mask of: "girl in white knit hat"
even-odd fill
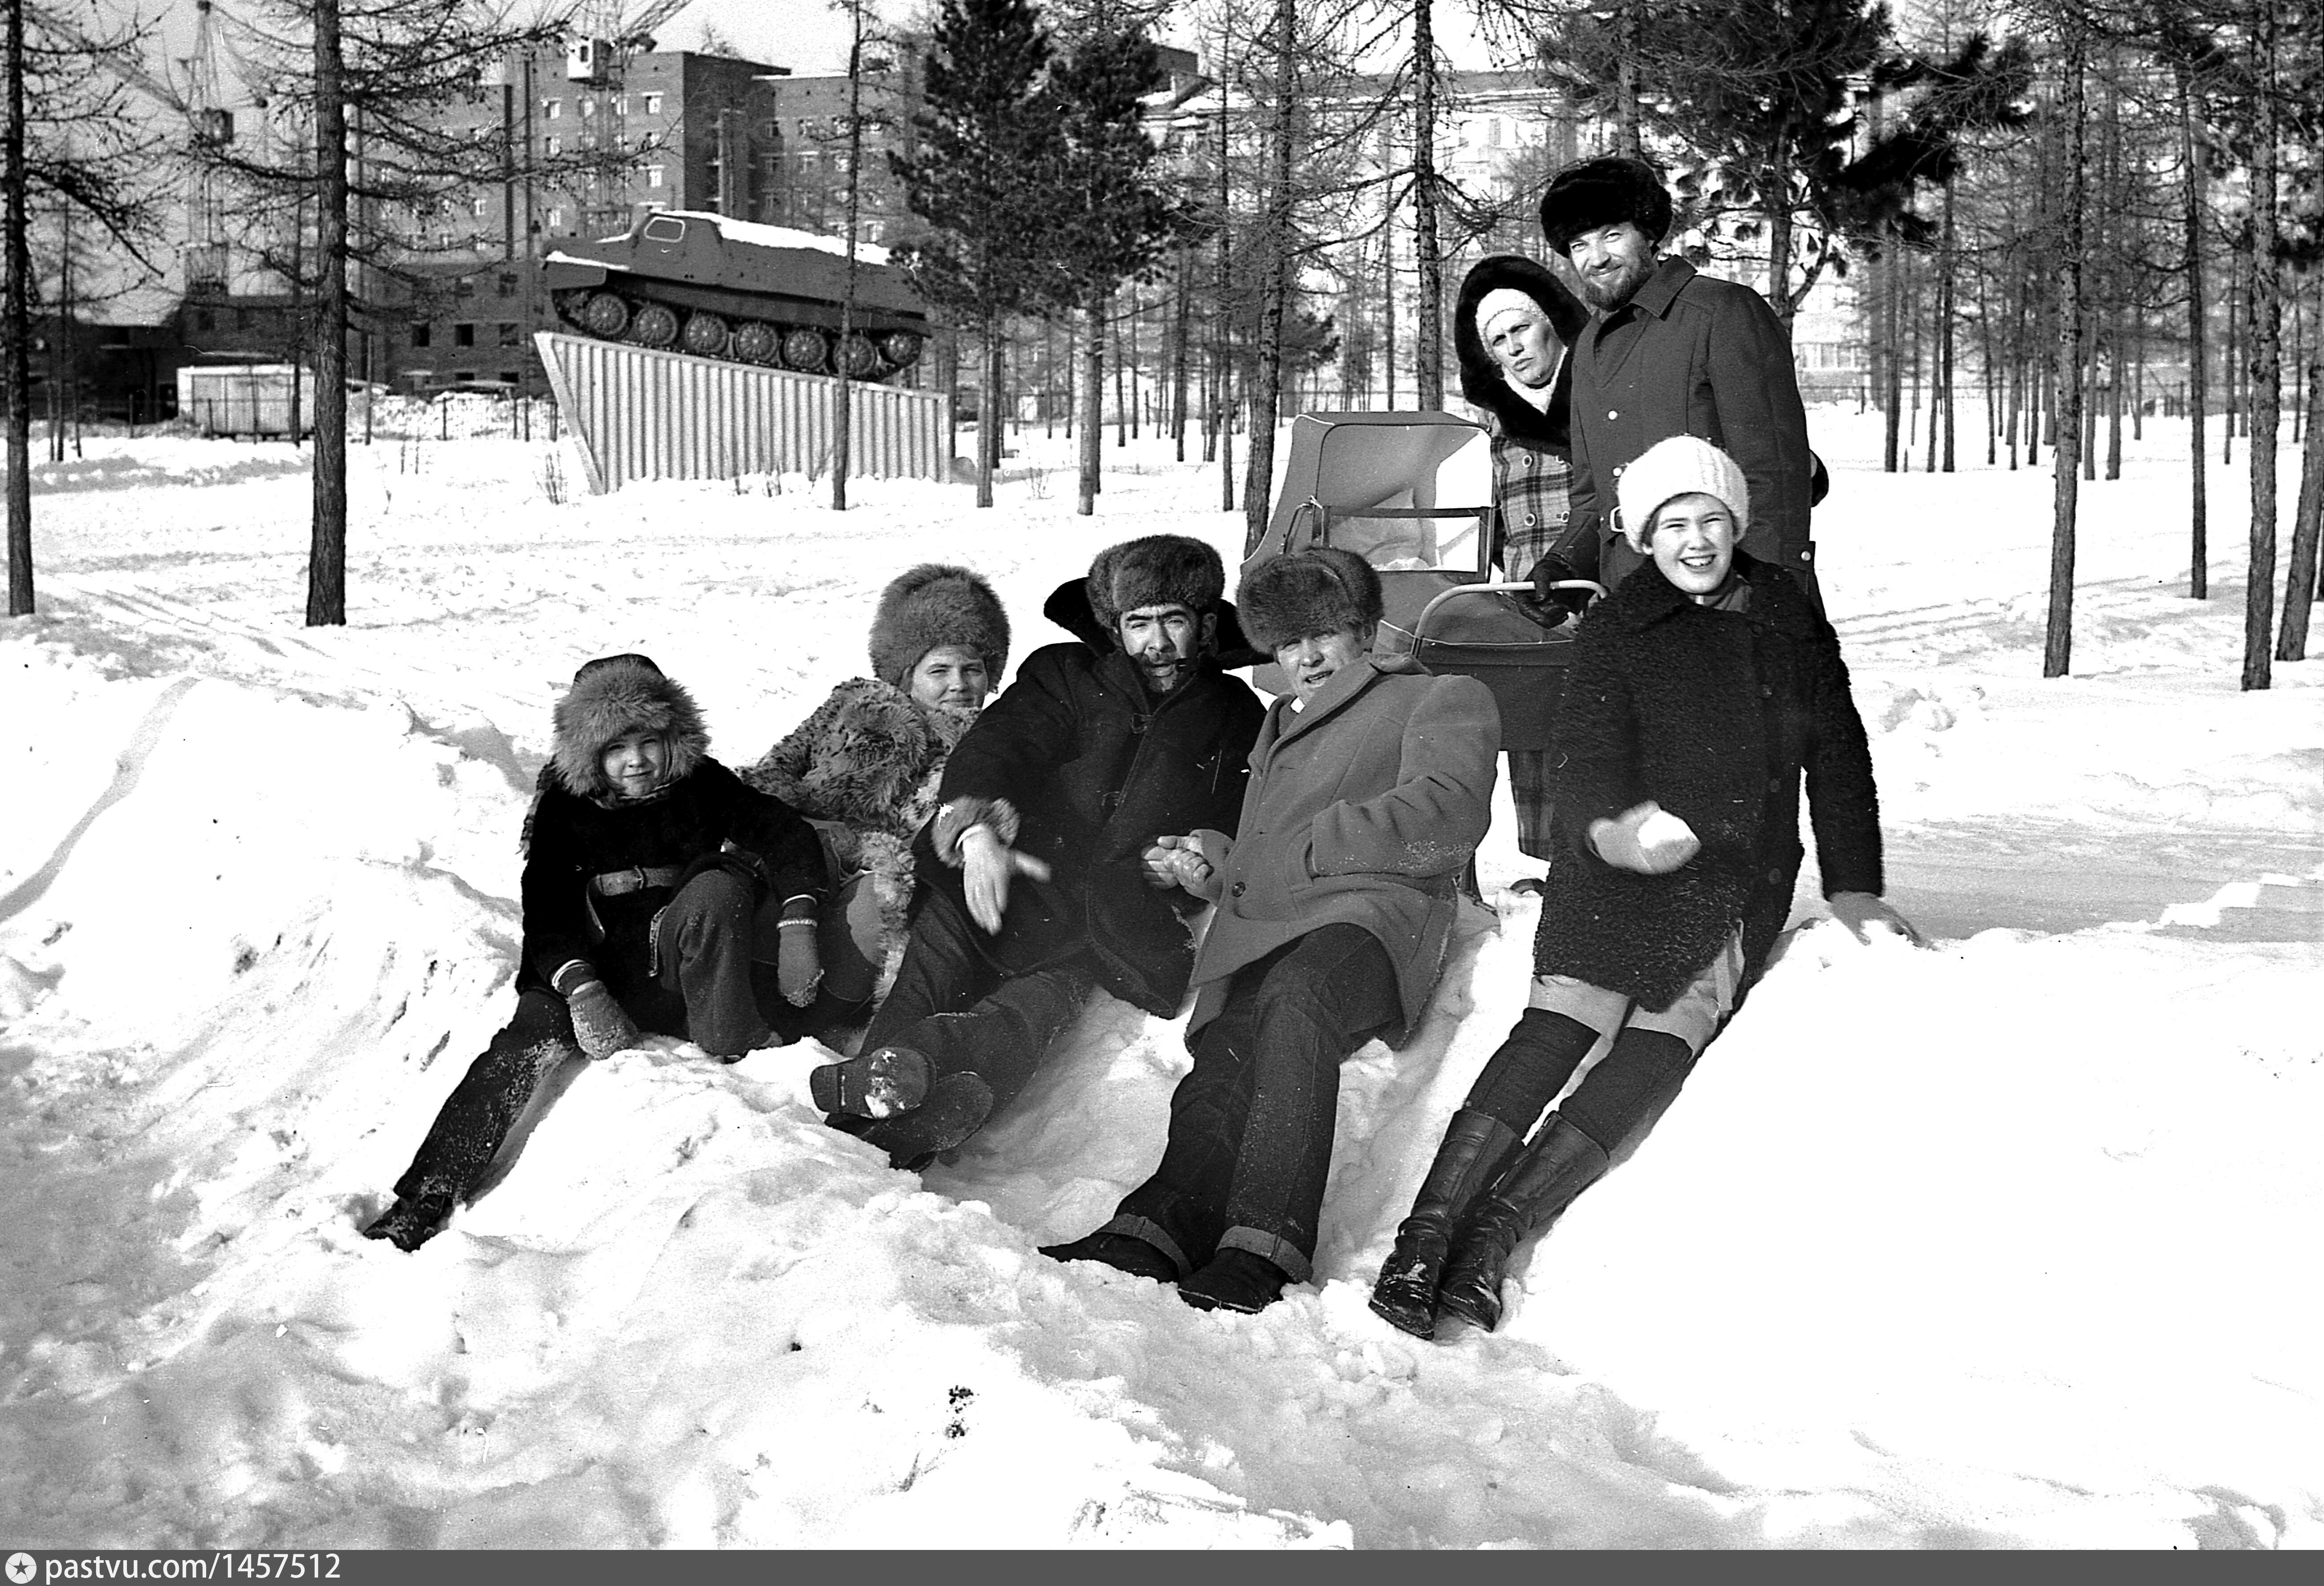
[[[1790,574],[1736,549],[1749,519],[1748,487],[1733,459],[1706,440],[1681,435],[1647,449],[1620,476],[1618,529],[1650,561],[1591,610],[1576,638],[1560,719],[1560,761],[1552,787],[1556,851],[1543,899],[1530,1004],[1454,1116],[1376,1286],[1371,1306],[1400,1329],[1428,1338],[1444,1312],[1490,1329],[1501,1314],[1500,1285],[1510,1254],[1644,1137],[1765,965],[1789,915],[1800,862],[1799,796],[1804,773],[1827,905],[1861,941],[1880,931],[1919,941],[1912,926],[1883,901],[1882,843],[1869,750],[1834,633]],[[1526,1133],[1602,1039],[1612,1045],[1524,1145]]]

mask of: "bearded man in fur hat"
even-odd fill
[[[1379,577],[1362,558],[1342,548],[1316,548],[1268,561],[1243,580],[1240,617],[1253,645],[1270,652],[1293,690],[1272,705],[1259,731],[1236,838],[1197,831],[1162,843],[1188,891],[1219,904],[1193,974],[1197,1000],[1187,1028],[1194,1064],[1172,1098],[1168,1142],[1158,1168],[1094,1235],[1043,1251],[1057,1260],[1090,1260],[1177,1285],[1181,1298],[1199,1308],[1256,1312],[1309,1278],[1333,1140],[1339,1065],[1372,1038],[1399,1044],[1421,1019],[1445,960],[1462,874],[1487,830],[1501,723],[1490,691],[1471,677],[1430,677],[1407,658],[1370,654],[1383,607]]]
[[[642,1030],[681,1037],[725,1060],[792,1040],[822,981],[815,916],[828,889],[823,849],[812,827],[784,802],[749,787],[708,754],[709,732],[691,695],[643,654],[625,654],[587,662],[554,709],[552,752],[523,828],[522,926],[515,1012],[444,1104],[384,1212],[363,1231],[411,1251],[438,1233],[457,1203],[473,1197],[546,1078],[568,1059],[604,1059],[639,1043]]]
[[[1750,557],[1789,571],[1821,610],[1808,521],[1817,478],[1788,333],[1766,300],[1749,288],[1700,274],[1683,258],[1657,256],[1673,220],[1673,203],[1655,168],[1632,157],[1607,156],[1569,165],[1553,179],[1541,203],[1541,220],[1547,243],[1571,263],[1597,318],[1577,340],[1572,357],[1573,511],[1576,529],[1594,535],[1600,549],[1599,580],[1611,588],[1644,563],[1616,518],[1616,484],[1629,463],[1661,440],[1693,435],[1724,450],[1742,469],[1750,491],[1754,516],[1742,548]]]
[[[1221,670],[1220,632],[1231,624],[1220,554],[1199,540],[1163,533],[1108,547],[1085,577],[1054,595],[1046,610],[1078,638],[1036,651],[954,748],[942,777],[937,812],[915,841],[918,885],[909,939],[891,990],[867,1029],[859,1057],[814,1071],[810,1092],[834,1125],[886,1149],[896,1166],[917,1166],[963,1143],[1020,1090],[1095,986],[1162,1018],[1179,1011],[1194,956],[1188,925],[1203,904],[1177,888],[1176,872],[1153,851],[1159,835],[1230,824],[1240,805],[1262,709],[1249,685]]]

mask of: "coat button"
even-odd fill
[[[1536,526],[1537,523],[1536,515],[1533,512],[1528,512],[1524,515],[1523,524],[1526,527]]]
[[[1763,698],[1772,698],[1774,691],[1771,685],[1762,685],[1759,691]]]
[[[1770,869],[1767,874],[1768,882],[1772,885],[1780,885],[1784,880],[1784,871],[1778,867]]]
[[[1235,881],[1230,888],[1231,895],[1239,898],[1244,895],[1247,890],[1246,884],[1241,881]]]
[[[1783,780],[1779,777],[1770,777],[1768,787],[1771,793],[1781,793],[1783,787]]]
[[[1618,421],[1619,416],[1618,410],[1609,410],[1608,416],[1609,421]]]

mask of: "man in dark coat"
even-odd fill
[[[553,750],[523,830],[522,926],[515,1013],[446,1101],[385,1211],[364,1231],[412,1250],[437,1233],[456,1203],[474,1195],[545,1077],[567,1059],[602,1059],[637,1043],[641,1028],[687,1038],[724,1059],[790,1040],[822,978],[815,915],[829,887],[821,844],[808,822],[779,800],[750,788],[708,754],[708,733],[691,695],[642,654],[620,654],[586,663],[553,711]]]
[[[1500,1279],[1517,1242],[1554,1218],[1648,1130],[1766,962],[1787,918],[1800,864],[1799,796],[1804,774],[1824,891],[1832,914],[1862,937],[1876,927],[1914,939],[1913,928],[1882,901],[1882,840],[1870,754],[1835,634],[1787,574],[1736,550],[1750,519],[1750,492],[1736,462],[1700,438],[1675,436],[1647,449],[1623,475],[1619,495],[1630,545],[1646,562],[1583,621],[1566,682],[1554,820],[1560,846],[1543,899],[1530,1004],[1455,1116],[1376,1286],[1372,1307],[1402,1329],[1429,1338],[1441,1311],[1490,1329],[1500,1316]],[[1611,1047],[1524,1146],[1517,1143],[1602,1039]]]
[[[1165,533],[1120,544],[1100,552],[1065,619],[1083,637],[1037,651],[954,748],[944,772],[938,812],[916,842],[918,895],[908,946],[891,991],[867,1030],[860,1057],[815,1071],[810,1090],[834,1124],[886,1148],[898,1166],[912,1165],[963,1142],[1023,1087],[1093,985],[1164,1018],[1179,1011],[1194,958],[1188,921],[1201,905],[1145,857],[1159,835],[1230,823],[1240,804],[1262,708],[1249,685],[1222,671],[1217,652],[1225,581],[1219,553],[1199,541]]]
[[[1796,579],[1821,611],[1809,521],[1813,468],[1789,336],[1765,299],[1749,288],[1700,274],[1683,259],[1655,256],[1672,221],[1673,206],[1657,171],[1639,160],[1609,155],[1568,166],[1553,180],[1540,205],[1545,237],[1573,264],[1597,318],[1573,348],[1572,391],[1574,523],[1597,538],[1600,581],[1613,587],[1642,562],[1614,520],[1617,482],[1630,461],[1667,436],[1694,434],[1725,450],[1740,467],[1751,491],[1752,520],[1741,549],[1755,560],[1783,568]]]
[[[1454,313],[1454,339],[1463,398],[1488,415],[1500,538],[1494,559],[1511,578],[1532,578],[1540,588],[1535,604],[1544,624],[1554,626],[1582,609],[1582,595],[1552,589],[1553,583],[1584,577],[1599,561],[1594,532],[1571,522],[1570,352],[1589,322],[1589,312],[1548,267],[1518,255],[1493,255],[1480,261],[1464,278]],[[1550,857],[1548,784],[1552,753],[1540,747],[1508,750],[1519,848],[1537,859]]]
[[[1168,1142],[1160,1165],[1095,1235],[1044,1251],[1060,1260],[1089,1259],[1179,1284],[1181,1297],[1200,1307],[1256,1312],[1278,1298],[1285,1283],[1308,1280],[1334,1134],[1340,1063],[1373,1037],[1398,1044],[1421,1016],[1443,964],[1463,870],[1488,826],[1499,720],[1491,692],[1471,677],[1430,677],[1407,660],[1369,654],[1382,608],[1379,577],[1359,555],[1322,547],[1275,559],[1252,570],[1240,589],[1244,630],[1281,665],[1293,691],[1271,707],[1251,754],[1252,774],[1232,843],[1214,830],[1162,845],[1183,854],[1182,884],[1219,904],[1194,969],[1196,1004],[1187,1027],[1194,1066],[1173,1096]]]

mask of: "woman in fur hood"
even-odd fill
[[[872,675],[842,682],[810,716],[742,774],[745,781],[811,818],[826,839],[839,888],[822,934],[826,992],[844,1018],[891,982],[905,943],[914,883],[913,838],[933,813],[945,761],[1006,669],[1011,635],[1005,610],[987,581],[964,567],[929,562],[909,569],[882,590],[868,642]]]
[[[554,712],[553,750],[525,824],[517,1010],[446,1102],[385,1210],[364,1232],[416,1250],[477,1190],[546,1075],[569,1058],[601,1059],[638,1043],[641,1029],[685,1038],[725,1059],[790,1040],[821,979],[816,914],[828,889],[822,849],[813,829],[782,802],[750,788],[707,754],[708,734],[693,698],[642,654],[621,654],[585,663]]]

